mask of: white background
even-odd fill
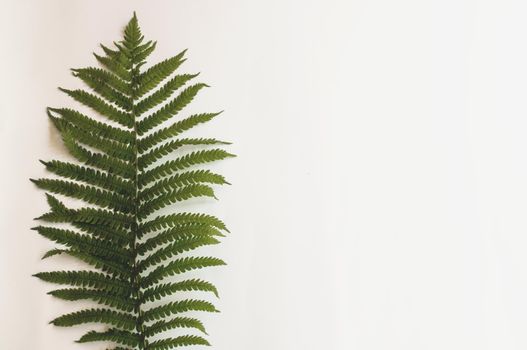
[[[0,12],[0,194],[0,350],[42,350],[105,349],[104,344],[80,345],[73,343],[85,328],[60,329],[46,322],[79,306],[53,299],[44,293],[53,287],[29,276],[52,267],[72,267],[70,260],[39,261],[50,244],[28,228],[36,224],[31,220],[46,210],[44,196],[27,179],[46,175],[37,159],[68,158],[45,114],[45,106],[74,106],[55,87],[77,87],[67,68],[93,65],[97,45],[119,39],[121,29],[136,9],[145,35],[158,41],[158,50],[151,56],[154,62],[188,48],[188,60],[181,70],[189,72],[201,71],[200,79],[211,85],[182,116],[194,110],[211,111],[226,109],[222,117],[199,129],[199,134],[235,141],[230,149],[240,157],[217,166],[234,185],[219,190],[220,202],[197,203],[203,210],[223,217],[233,233],[212,251],[229,262],[229,266],[204,272],[221,289],[220,314],[204,315],[214,350],[507,350],[527,348],[527,1],[432,0],[286,0],[52,1],[2,0]]]

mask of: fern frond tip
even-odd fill
[[[52,111],[53,113],[57,113],[61,110],[60,109],[52,107],[47,107],[46,110],[48,115],[51,116]]]

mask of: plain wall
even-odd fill
[[[152,63],[188,48],[188,60],[180,71],[201,72],[200,80],[211,85],[182,116],[192,111],[225,111],[222,117],[200,128],[197,134],[234,141],[229,149],[240,157],[215,165],[234,185],[219,190],[220,201],[197,202],[196,206],[225,220],[232,233],[212,252],[228,261],[228,267],[193,273],[216,282],[222,295],[217,304],[223,313],[203,316],[215,350],[504,350],[527,349],[527,20],[527,2],[500,0],[346,0],[281,0],[57,1],[2,0],[0,10],[0,350],[47,350],[106,349],[103,344],[82,345],[73,343],[88,327],[62,329],[46,324],[56,316],[78,309],[79,305],[53,299],[45,293],[54,287],[29,276],[39,271],[77,266],[67,259],[39,260],[51,244],[28,229],[47,207],[44,196],[27,179],[46,175],[38,159],[68,158],[45,114],[45,106],[77,106],[55,88],[80,86],[68,69],[96,64],[91,52],[120,38],[121,30],[136,9],[145,36],[159,41]]]

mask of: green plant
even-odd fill
[[[190,311],[217,312],[215,307],[210,301],[185,297],[191,291],[210,292],[217,295],[216,287],[207,281],[189,277],[188,271],[225,264],[222,260],[212,257],[193,256],[187,252],[203,246],[217,244],[227,229],[219,219],[205,214],[182,212],[161,215],[158,211],[172,204],[196,197],[215,197],[212,185],[228,184],[224,177],[208,170],[199,169],[199,165],[233,156],[216,145],[228,144],[211,138],[180,138],[180,134],[215,117],[220,113],[195,114],[171,123],[167,122],[184,108],[206,84],[185,85],[198,74],[173,74],[184,61],[184,52],[143,70],[146,58],[155,50],[156,42],[144,41],[135,14],[124,29],[124,38],[112,48],[101,45],[104,55],[94,55],[103,68],[73,69],[73,73],[93,91],[60,89],[75,100],[97,112],[98,116],[93,118],[69,108],[48,108],[49,117],[60,133],[68,152],[79,162],[42,161],[46,168],[57,177],[32,180],[38,187],[45,190],[50,211],[36,219],[48,223],[34,228],[39,234],[61,245],[45,254],[44,259],[59,254],[69,255],[91,266],[88,270],[40,272],[34,275],[43,281],[68,286],[49,292],[52,296],[69,301],[88,300],[99,305],[84,310],[63,315],[50,322],[57,326],[67,327],[88,323],[99,323],[107,326],[105,331],[90,331],[80,338],[78,343],[102,341],[114,343],[114,349],[168,349],[190,345],[208,345],[208,341],[199,333],[206,334],[202,321],[184,314]],[[84,204],[79,208],[68,207],[51,193],[81,200]],[[165,331],[177,329],[184,333],[174,337],[163,337]],[[185,153],[169,161],[163,158],[177,150]],[[168,302],[166,298],[175,295],[184,297]]]

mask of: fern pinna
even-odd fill
[[[53,160],[41,162],[54,177],[32,180],[38,187],[45,190],[50,211],[36,219],[47,223],[34,228],[39,234],[61,245],[45,254],[45,258],[60,254],[69,255],[89,265],[90,269],[43,272],[35,274],[40,280],[65,286],[48,293],[55,297],[69,301],[88,300],[99,305],[76,312],[63,315],[50,322],[57,326],[66,327],[89,323],[104,324],[104,330],[90,331],[81,337],[78,342],[109,342],[114,349],[142,349],[157,350],[194,345],[209,345],[203,323],[187,313],[196,311],[217,312],[215,306],[208,301],[185,297],[185,292],[196,291],[218,294],[215,285],[188,275],[188,271],[225,264],[222,260],[212,257],[194,256],[187,252],[203,246],[217,244],[227,229],[222,221],[212,216],[198,213],[182,212],[160,215],[158,211],[172,204],[196,197],[215,197],[212,186],[226,184],[224,177],[211,171],[198,168],[203,164],[231,157],[230,153],[218,147],[227,143],[211,138],[180,138],[185,131],[214,118],[220,113],[195,114],[170,122],[206,85],[201,83],[189,84],[196,74],[175,74],[176,69],[185,61],[183,52],[146,69],[142,69],[148,56],[155,50],[156,42],[144,41],[135,14],[124,29],[124,39],[111,48],[101,45],[104,55],[94,55],[102,68],[73,69],[73,74],[84,82],[91,91],[60,89],[75,100],[96,112],[95,119],[70,108],[48,108],[48,115],[60,133],[67,149],[77,162]],[[84,202],[80,208],[69,207],[55,195],[69,197]],[[177,150],[184,153],[169,160],[163,158]],[[167,336],[167,331],[177,332],[175,336]]]

